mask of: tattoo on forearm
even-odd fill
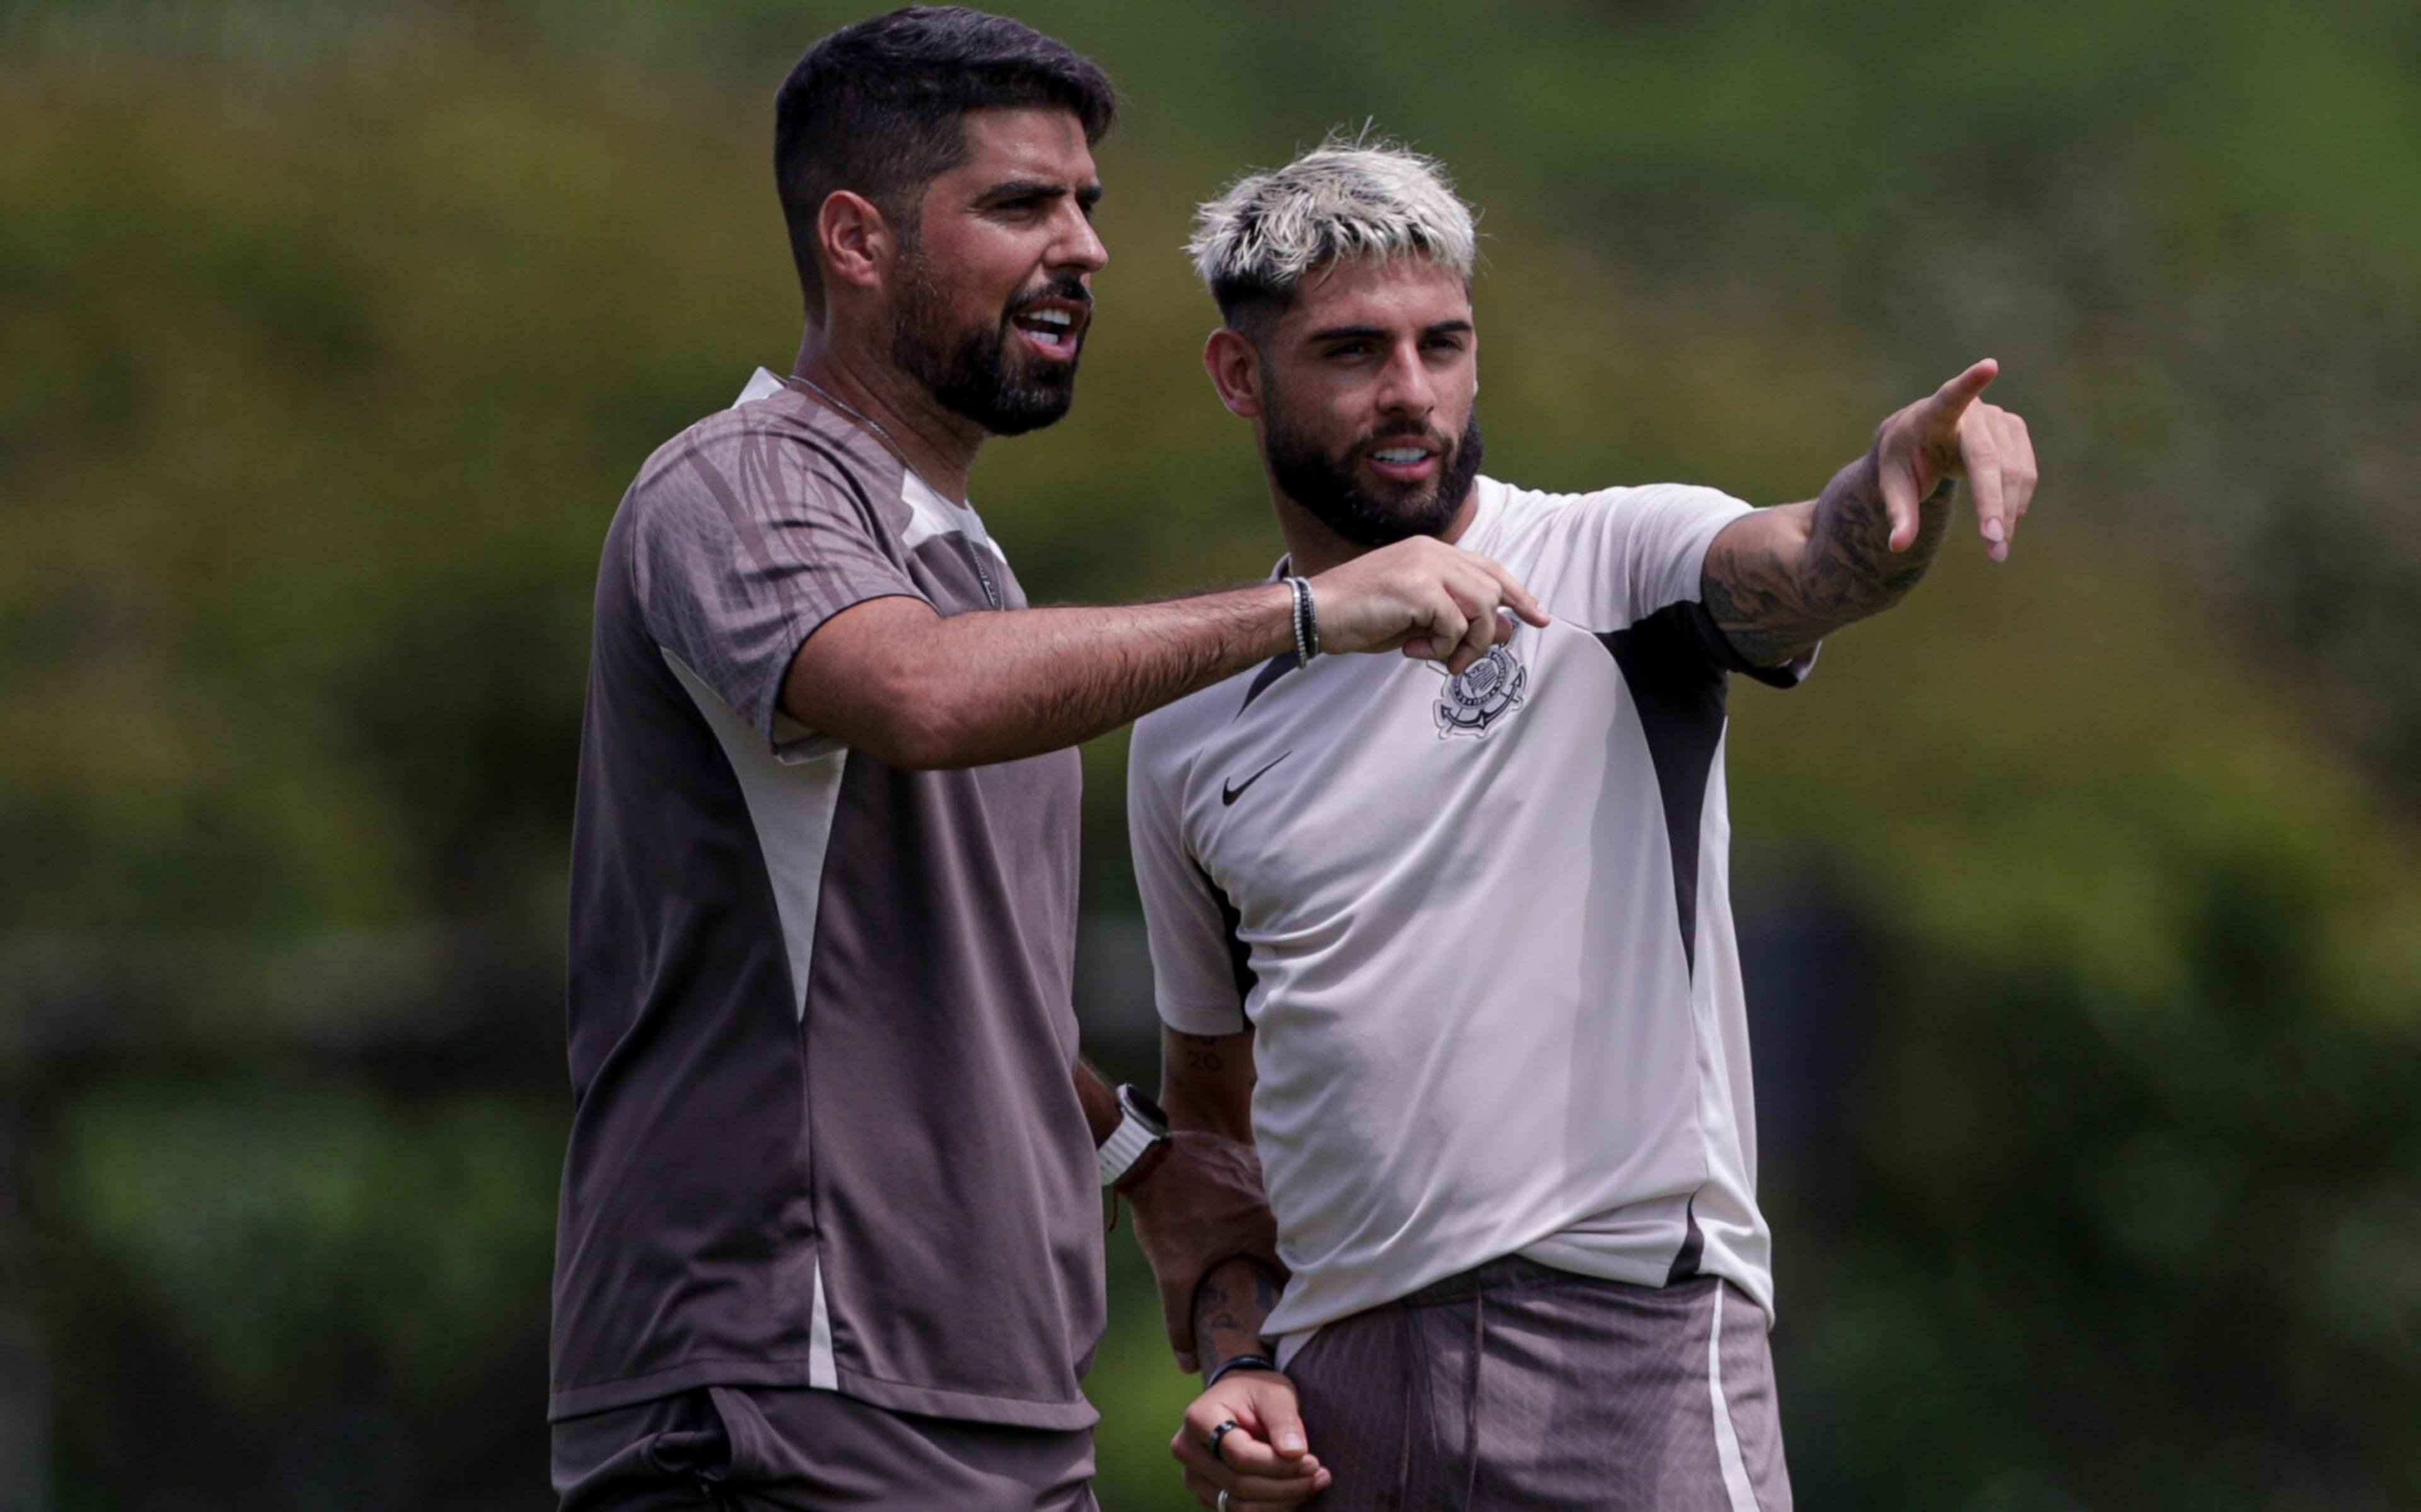
[[[1276,1307],[1281,1288],[1275,1277],[1259,1262],[1241,1257],[1215,1266],[1198,1286],[1195,1298],[1194,1314],[1196,1356],[1206,1374],[1238,1354],[1258,1352],[1262,1349],[1261,1325]],[[1242,1283],[1248,1271],[1251,1284],[1248,1290]]]
[[[1918,535],[1906,552],[1889,550],[1890,523],[1871,453],[1836,474],[1816,505],[1804,548],[1789,552],[1739,548],[1710,558],[1704,580],[1705,606],[1742,655],[1758,665],[1775,664],[1813,645],[1835,629],[1886,609],[1909,591],[1929,569],[1945,531],[1953,484],[1946,478],[1921,504]]]

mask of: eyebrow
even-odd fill
[[[1070,187],[1063,181],[1037,179],[1013,179],[992,185],[976,197],[978,205],[992,205],[1029,198],[1058,198],[1070,194]],[[1090,209],[1102,199],[1104,192],[1100,183],[1090,183],[1075,189],[1073,193],[1079,206]]]
[[[1308,334],[1303,338],[1307,344],[1351,339],[1373,340],[1385,338],[1389,333],[1385,328],[1367,325],[1338,325],[1320,329]],[[1422,336],[1433,336],[1454,334],[1471,334],[1476,328],[1471,320],[1459,319],[1434,323],[1422,329]]]

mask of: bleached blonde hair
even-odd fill
[[[1335,259],[1423,257],[1470,279],[1476,257],[1475,219],[1437,161],[1371,133],[1367,127],[1358,132],[1334,131],[1316,148],[1278,169],[1246,175],[1198,209],[1187,253],[1224,315],[1232,320],[1238,305],[1259,298],[1286,302],[1308,273]]]

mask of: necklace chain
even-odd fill
[[[905,450],[888,431],[874,418],[844,401],[810,378],[795,372],[789,375],[791,380],[803,384],[835,410],[865,426],[882,441],[912,472],[915,470]]]
[[[892,451],[911,475],[923,482],[922,476],[903,447],[877,420],[837,397],[817,382],[794,371],[789,379],[804,385],[834,410],[866,427]],[[960,538],[990,606],[995,610],[1005,608],[1005,599],[981,549],[961,530]],[[929,483],[923,485],[930,491]]]

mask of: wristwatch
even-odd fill
[[[1164,1114],[1155,1102],[1132,1084],[1122,1084],[1116,1090],[1122,1119],[1097,1150],[1102,1186],[1113,1187],[1135,1170],[1155,1147],[1168,1140],[1168,1125]]]

